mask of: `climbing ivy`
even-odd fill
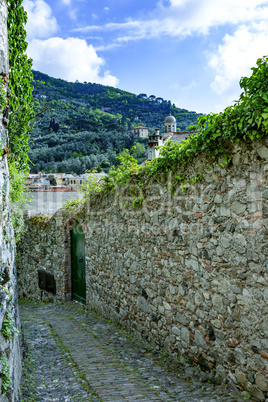
[[[29,133],[30,122],[34,115],[32,101],[32,88],[31,81],[33,76],[31,72],[32,60],[28,58],[26,51],[27,47],[25,25],[27,21],[27,14],[22,5],[22,0],[7,0],[8,10],[8,21],[9,61],[10,74],[9,79],[9,99],[10,103],[9,118],[9,147],[10,154],[9,158],[10,162],[15,164],[16,168],[20,171],[28,172]]]
[[[2,379],[1,386],[1,390],[3,394],[6,394],[11,384],[10,371],[10,367],[7,362],[7,359],[2,355],[1,357],[2,369],[0,373],[1,381]]]
[[[7,26],[8,30],[9,52],[9,67],[10,71],[9,80],[9,122],[8,126],[9,134],[9,143],[8,156],[10,176],[10,198],[12,206],[12,217],[13,225],[17,239],[23,227],[22,208],[26,201],[24,193],[24,188],[25,176],[29,171],[28,161],[30,130],[30,123],[34,116],[32,100],[32,87],[31,83],[32,77],[31,69],[32,65],[32,60],[28,58],[26,51],[27,47],[25,25],[27,21],[27,14],[22,5],[22,0],[7,0],[8,14]]]
[[[12,338],[13,334],[17,335],[18,334],[18,330],[17,329],[14,325],[14,321],[13,317],[11,313],[7,311],[5,314],[2,325],[1,331],[4,337],[8,340],[9,340]]]
[[[7,99],[7,95],[5,90],[4,87],[5,83],[3,79],[0,79],[0,114],[4,110],[8,103]]]
[[[154,159],[149,169],[153,173],[161,171],[176,170],[178,166],[184,165],[190,162],[200,153],[204,153],[209,157],[222,157],[224,162],[228,162],[232,148],[234,143],[238,143],[249,140],[251,141],[267,137],[268,133],[268,56],[265,56],[257,60],[257,67],[252,67],[252,76],[240,78],[240,86],[243,91],[240,96],[239,100],[219,114],[210,114],[206,116],[200,116],[198,122],[200,131],[198,135],[191,136],[181,144],[169,142],[166,147],[162,148],[160,154],[163,158]]]

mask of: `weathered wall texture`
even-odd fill
[[[71,300],[71,251],[70,233],[72,222],[65,225],[59,214],[55,214],[53,217],[36,215],[26,220],[26,231],[17,246],[18,287],[19,298],[29,298],[47,301],[58,300]],[[38,271],[45,271],[54,275],[56,283],[56,294],[44,291],[39,288],[39,282]]]
[[[170,352],[185,356],[202,367],[215,370],[218,377],[225,381],[231,381],[248,390],[263,402],[268,395],[268,289],[267,285],[268,273],[268,180],[268,140],[234,148],[232,162],[225,169],[219,164],[210,165],[200,156],[192,166],[192,175],[203,173],[202,182],[190,185],[184,193],[179,186],[173,195],[168,192],[168,185],[156,185],[146,190],[143,209],[124,208],[128,200],[123,193],[107,199],[79,219],[86,236],[86,260],[87,304],[104,315],[122,323],[152,341],[156,349],[165,348]],[[30,219],[18,252],[20,295],[40,298],[36,269],[41,268],[55,274],[58,294],[54,297],[67,300],[71,297],[70,230],[73,223],[57,214],[47,226]],[[45,292],[42,297],[53,297]]]
[[[0,335],[0,401],[17,401],[19,391],[21,376],[21,360],[20,337],[14,334],[9,341],[3,334],[3,328],[7,326],[6,321],[10,313],[10,323],[9,327],[13,326],[20,330],[20,324],[18,315],[17,290],[14,251],[15,244],[10,213],[9,194],[9,176],[7,160],[8,137],[6,127],[8,122],[6,117],[0,112],[0,138],[1,142],[0,163],[0,195],[1,199],[0,212],[0,326],[1,330]],[[6,1],[0,0],[0,79],[4,81],[0,85],[7,95],[8,87],[8,59],[7,28],[6,24],[7,16]],[[3,388],[7,383],[7,379],[3,372],[6,363],[9,365],[9,375],[11,380],[11,384],[6,394],[3,394]]]

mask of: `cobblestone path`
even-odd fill
[[[213,385],[214,379],[212,375],[205,374],[194,367],[153,351],[150,345],[144,341],[136,338],[125,330],[115,326],[106,320],[76,303],[56,304],[47,304],[31,302],[21,302],[20,311],[27,352],[24,368],[21,402],[42,401],[101,401],[105,402],[138,401],[148,402],[153,401],[200,401],[222,401],[226,402],[237,401],[244,401],[243,396],[233,389],[228,388],[224,385]]]

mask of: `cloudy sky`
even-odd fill
[[[114,86],[137,94],[144,93],[170,100],[178,107],[205,113],[221,111],[239,97],[240,92],[239,83],[241,76],[250,75],[250,68],[255,65],[258,58],[268,54],[268,0],[45,0],[24,0],[23,4],[28,14],[27,32],[28,36],[28,53],[33,59],[33,68],[57,78],[62,78],[70,81],[93,82]]]

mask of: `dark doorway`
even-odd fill
[[[79,222],[76,222],[73,227],[71,236],[72,242],[71,241],[72,247],[72,293],[72,299],[77,301],[83,304],[86,304],[86,289],[85,266],[85,236],[82,228]]]

